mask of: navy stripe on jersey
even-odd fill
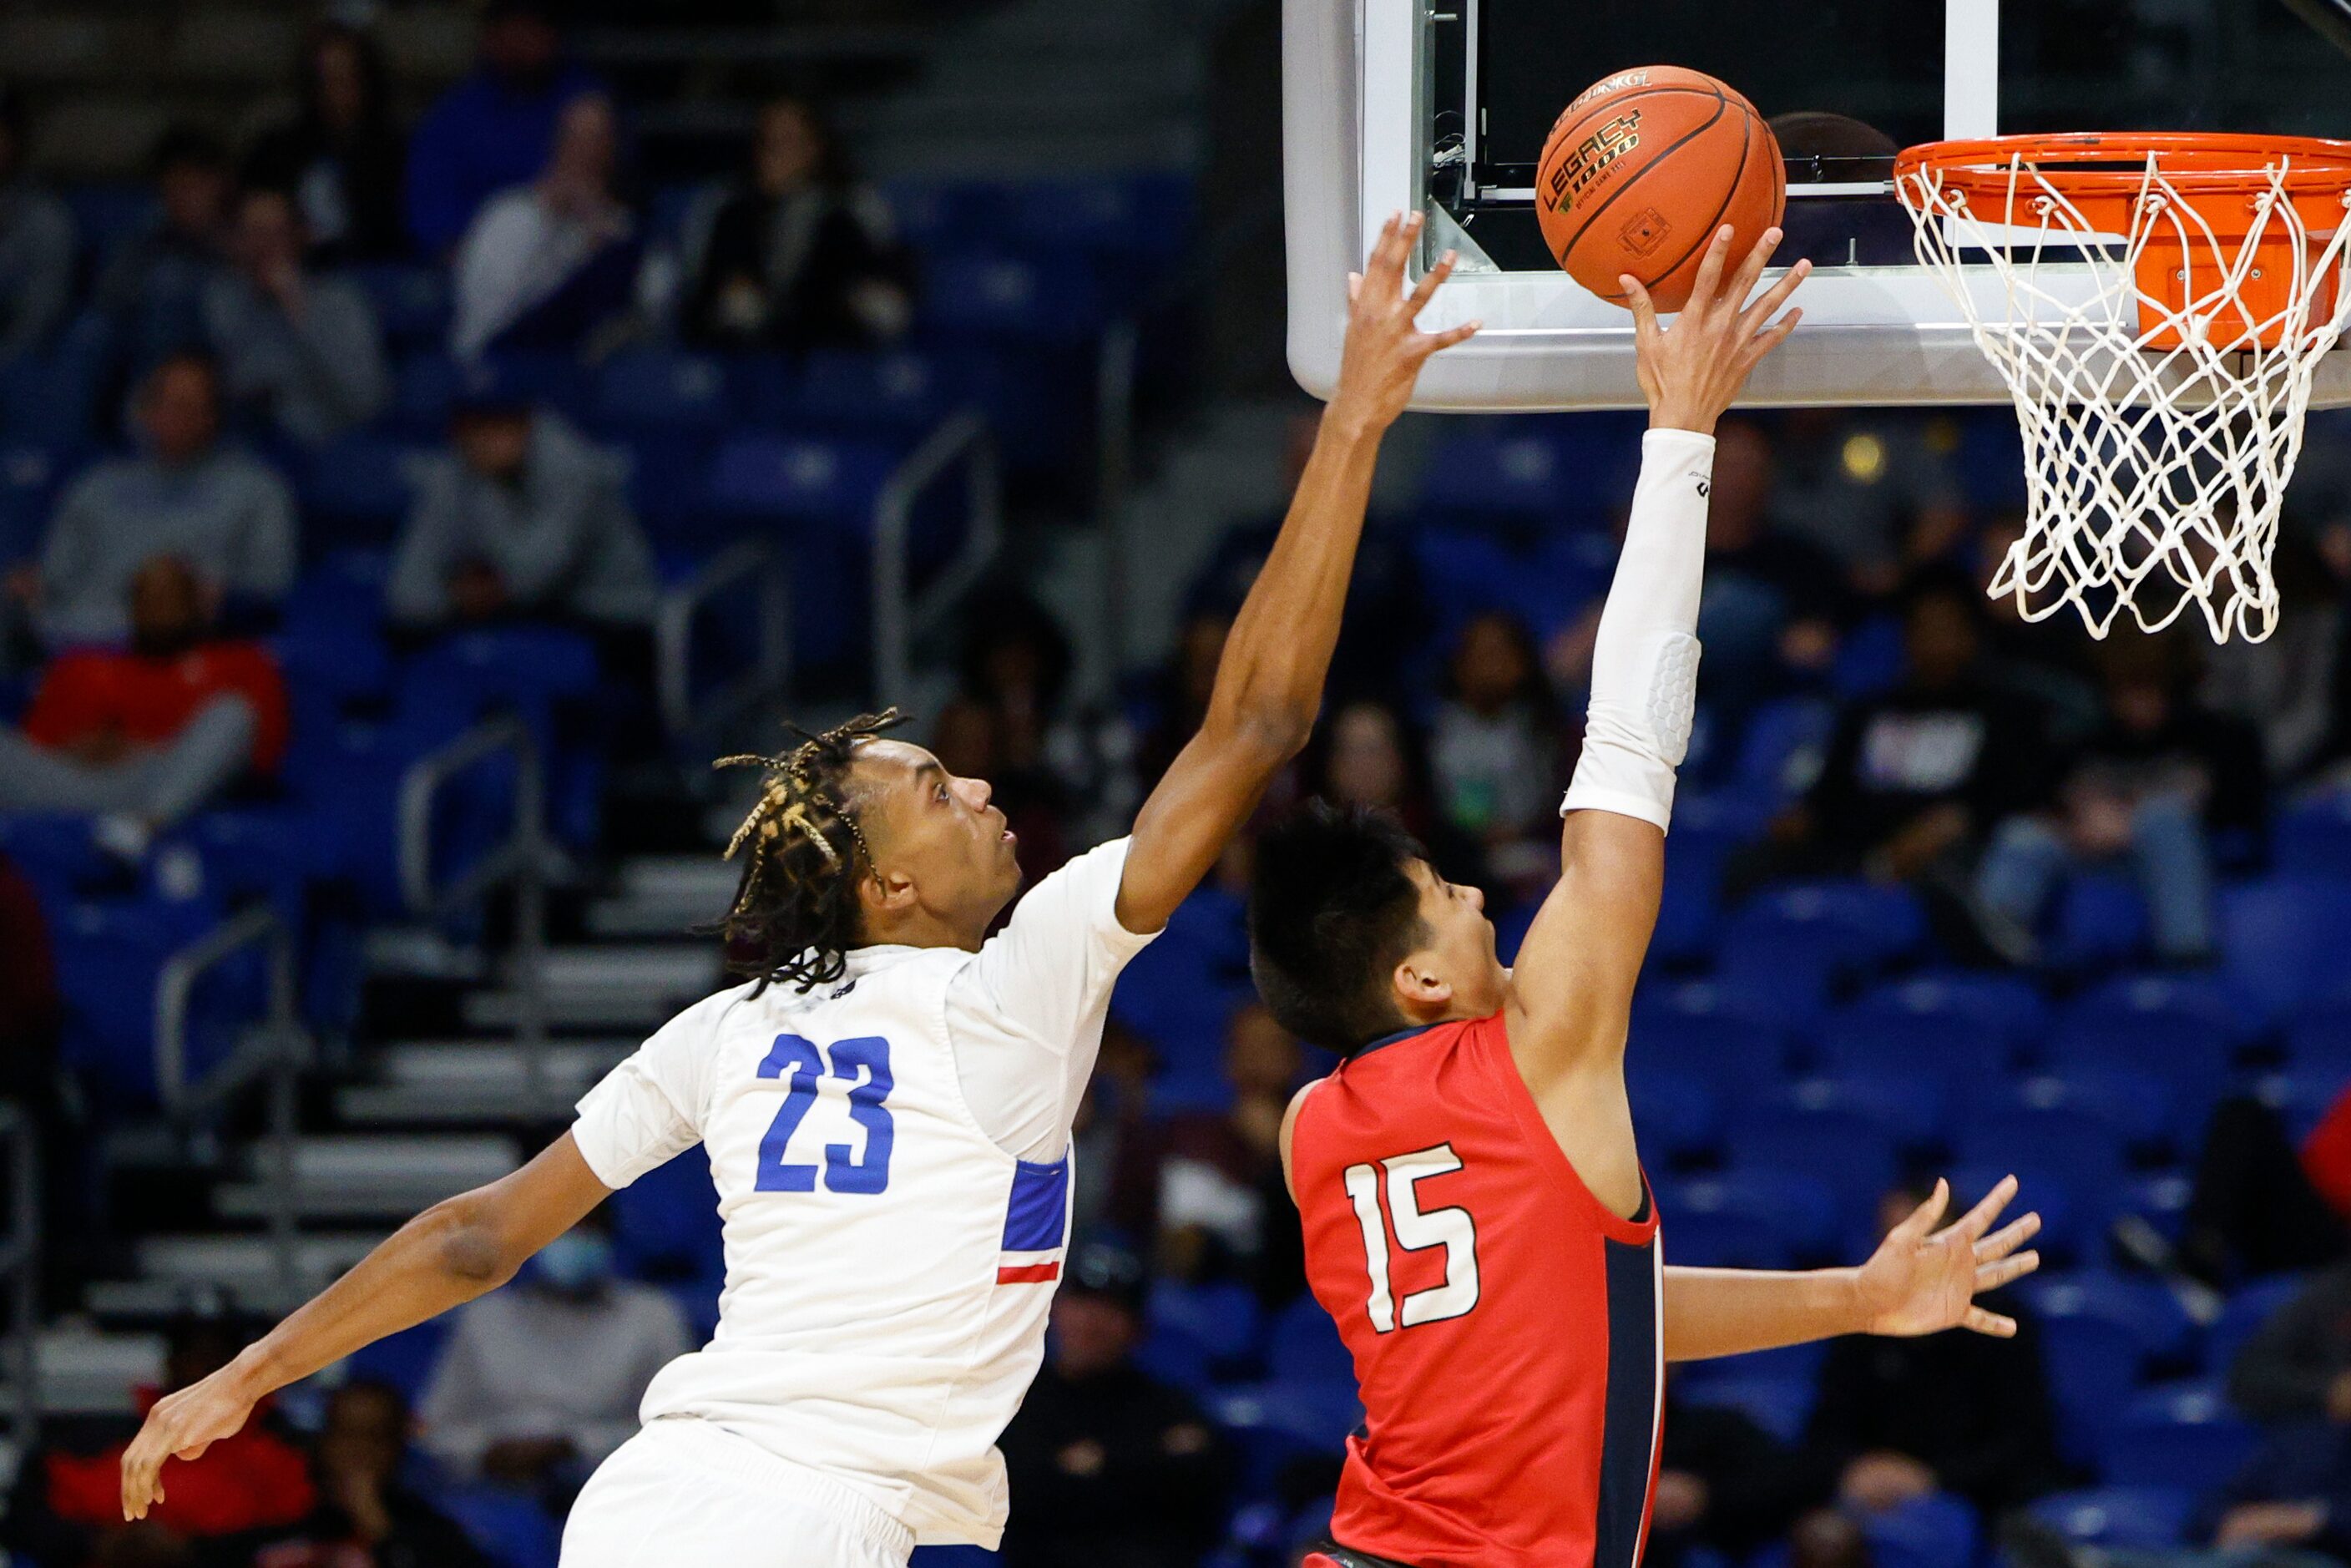
[[[1639,1543],[1649,1489],[1656,1416],[1656,1298],[1653,1240],[1641,1246],[1604,1239],[1608,1343],[1605,1409],[1593,1568],[1632,1568]]]
[[[1061,1246],[1065,1239],[1070,1159],[1067,1155],[1050,1165],[1018,1160],[1007,1213],[1002,1246],[1007,1252],[1047,1251]]]

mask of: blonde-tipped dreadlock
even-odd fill
[[[721,925],[731,969],[766,983],[795,983],[802,992],[843,975],[846,953],[858,940],[857,882],[874,863],[861,827],[846,805],[842,788],[856,745],[905,722],[895,707],[864,715],[817,735],[791,726],[801,743],[780,756],[745,755],[719,758],[713,767],[758,766],[767,770],[760,797],[732,838],[726,856],[748,853],[734,903]]]

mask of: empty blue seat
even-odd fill
[[[2079,1544],[2116,1548],[2158,1549],[2180,1544],[2196,1494],[2192,1489],[2110,1486],[2055,1493],[2031,1504],[2032,1515]]]
[[[47,528],[51,500],[71,463],[62,450],[43,444],[0,444],[0,563],[11,563],[34,557],[39,550]]]
[[[2207,1367],[2215,1375],[2225,1376],[2241,1346],[2273,1316],[2304,1288],[2308,1281],[2298,1275],[2281,1275],[2253,1281],[2234,1291],[2207,1334]]]
[[[2314,1004],[2302,1009],[2287,1019],[2283,1034],[2283,1044],[2290,1065],[2298,1070],[2334,1070],[2351,1074],[2351,1004],[2337,1000]]]
[[[2123,964],[2140,957],[2147,948],[2149,918],[2144,898],[2133,878],[2124,873],[2103,869],[2077,870],[2066,878],[2058,896],[2044,958],[2052,967],[2068,971],[2095,970]]]
[[[1719,1093],[1760,1092],[1779,1082],[1786,1067],[1788,1034],[1785,1024],[1757,1019],[1746,1010],[1745,999],[1727,988],[1703,982],[1659,988],[1637,997],[1627,1044],[1627,1064],[1687,1073],[1715,1086]]]
[[[2339,878],[2351,877],[2351,790],[2336,788],[2296,801],[2279,813],[2272,827],[2273,853],[2276,865],[2292,868],[2295,874]]]
[[[884,198],[903,236],[918,248],[933,251],[972,243],[974,238],[991,239],[1011,225],[1011,208],[1005,187],[991,182],[925,179],[893,181],[884,186]]]
[[[1733,1176],[1741,1167],[1811,1171],[1831,1186],[1848,1212],[1870,1207],[1893,1184],[1899,1169],[1893,1134],[1866,1113],[1844,1108],[1807,1110],[1783,1103],[1751,1109],[1734,1107],[1726,1140]]]
[[[1775,801],[1792,799],[1809,788],[1818,776],[1835,722],[1835,711],[1832,704],[1814,697],[1788,697],[1767,702],[1755,710],[1745,727],[1734,778],[1744,790]]]
[[[1980,1527],[1975,1509],[1964,1500],[1949,1492],[1938,1491],[1908,1500],[1889,1511],[1864,1514],[1860,1522],[1873,1568],[1969,1568],[1978,1560]]]
[[[2171,1291],[2158,1281],[2147,1278],[2123,1276],[2097,1270],[2031,1278],[2019,1287],[2044,1326],[2060,1320],[2099,1320],[2125,1329],[2149,1362],[2179,1362],[2189,1356],[2195,1338],[2195,1324]]]
[[[1864,621],[1847,632],[1838,643],[1831,671],[1831,684],[1839,695],[1848,698],[1865,696],[1887,690],[1900,680],[1906,664],[1900,623],[1891,615],[1876,615]]]
[[[987,339],[1019,340],[1030,344],[1068,344],[1092,339],[1106,319],[1094,273],[1083,258],[1075,256],[1029,257],[1002,252],[936,256],[926,267],[919,313],[925,329],[941,334]]]
[[[386,341],[396,347],[437,345],[446,338],[450,320],[450,283],[445,270],[429,265],[395,262],[371,264],[353,268],[349,275],[369,297]]]
[[[599,430],[619,435],[651,430],[717,431],[732,414],[726,368],[712,356],[643,347],[615,354],[596,371],[592,419]]]
[[[454,1323],[454,1313],[430,1319],[361,1347],[347,1359],[345,1365],[351,1377],[386,1383],[401,1391],[413,1406],[421,1399],[430,1382],[442,1348]]]
[[[1466,515],[1473,527],[1483,528],[1506,519],[1531,522],[1558,517],[1564,509],[1565,497],[1583,483],[1583,476],[1572,474],[1558,444],[1544,434],[1532,432],[1503,434],[1479,428],[1474,423],[1462,426],[1441,441],[1429,456],[1422,478],[1422,506],[1432,510]]]
[[[2255,1087],[2261,1101],[2277,1113],[2285,1125],[2288,1136],[2298,1145],[2351,1087],[2351,1070],[2338,1064],[2316,1069],[2290,1069],[2263,1075]]]
[[[673,1158],[612,1196],[611,1206],[615,1258],[622,1271],[640,1280],[714,1281],[724,1276],[724,1264],[718,1200],[705,1152],[695,1148]]]
[[[2064,1105],[2045,1108],[2012,1104],[2003,1109],[1975,1110],[1955,1134],[1952,1152],[1962,1164],[1987,1167],[2013,1162],[2064,1179],[2071,1197],[2086,1207],[2104,1208],[2122,1182],[2125,1166],[2121,1137],[2107,1123]]]
[[[555,1568],[559,1553],[560,1530],[544,1507],[530,1493],[486,1483],[478,1483],[440,1489],[432,1500],[486,1552],[505,1568]]]
[[[810,353],[804,361],[792,404],[794,417],[802,423],[859,434],[883,430],[915,437],[935,426],[955,410],[959,398],[947,366],[934,357],[912,351],[859,352],[831,350]]]
[[[2105,1480],[2112,1484],[2204,1490],[2239,1471],[2256,1444],[2256,1430],[2231,1411],[2217,1384],[2197,1382],[2150,1391],[2135,1399],[2108,1435],[2101,1459]]]
[[[2095,1316],[2040,1315],[2037,1324],[2042,1354],[2059,1424],[2061,1442],[2067,1456],[2080,1464],[2094,1462],[2103,1448],[2105,1435],[2139,1388],[2148,1361],[2137,1335],[2124,1322]]]
[[[77,238],[86,256],[91,259],[93,275],[124,244],[151,228],[160,214],[154,189],[143,183],[89,182],[65,185],[59,193],[73,218]]]
[[[2351,926],[2351,880],[2296,874],[2223,889],[2219,901],[2219,937],[2225,972],[2237,988],[2270,1015],[2281,1015],[2342,986],[2341,935]]]
[[[2113,1067],[2157,1075],[2170,1083],[2184,1103],[2210,1103],[2228,1082],[2236,1046],[2250,1031],[2249,1009],[2212,982],[2161,977],[2137,977],[2099,987],[2070,1004],[2051,1033],[2049,1055],[2053,1065]]]
[[[331,439],[310,452],[298,475],[298,495],[311,526],[345,545],[391,538],[410,509],[415,468],[421,451],[412,444],[367,430],[351,430]]]
[[[1798,1260],[1783,1229],[1769,1218],[1754,1212],[1678,1208],[1666,1228],[1667,1254],[1676,1264],[1701,1267],[1761,1270],[1785,1269]]]
[[[745,434],[723,442],[714,456],[707,485],[713,507],[735,517],[769,521],[803,521],[868,527],[876,497],[898,460],[894,448],[871,442],[832,442]]]
[[[1835,982],[1881,966],[1916,946],[1925,935],[1924,911],[1908,889],[1878,887],[1863,882],[1829,881],[1782,885],[1762,891],[1728,917],[1720,947],[1719,972],[1725,979],[1769,994],[1786,1017],[1800,1020],[1818,1015]]]
[[[1643,1149],[1652,1156],[1677,1162],[1713,1151],[1720,1134],[1720,1107],[1709,1080],[1699,1074],[1664,1066],[1646,1056],[1626,1061],[1626,1080],[1633,1114]]]
[[[2174,1133],[2179,1108],[2171,1087],[2164,1081],[2118,1066],[2074,1064],[2036,1072],[2019,1082],[1988,1079],[1979,1082],[1970,1103],[1977,1114],[1997,1114],[2017,1108],[2037,1111],[2068,1111],[2102,1123],[2127,1145],[2151,1145]]]
[[[452,411],[464,380],[464,371],[444,353],[435,350],[420,350],[402,358],[394,369],[392,402],[385,421],[396,434],[419,441],[437,441],[446,435]]]
[[[1840,1193],[1829,1180],[1807,1166],[1734,1169],[1720,1176],[1666,1181],[1656,1195],[1668,1256],[1678,1256],[1678,1227],[1697,1217],[1729,1217],[1753,1223],[1779,1239],[1781,1252],[1805,1260],[1823,1255],[1836,1246],[1841,1220]],[[1727,1225],[1715,1227],[1718,1244],[1740,1233]]]
[[[1954,1091],[2007,1077],[2013,1056],[2013,1048],[2006,1036],[1970,1019],[1952,1015],[1912,1014],[1879,1008],[1849,1008],[1834,1012],[1811,1033],[1823,1071],[1912,1074]]]
[[[1814,1074],[1789,1087],[1782,1098],[1786,1103],[1806,1111],[1834,1110],[1856,1113],[1884,1128],[1902,1146],[1932,1144],[1941,1133],[1946,1120],[1945,1080],[1929,1071],[1883,1067],[1874,1070],[1845,1069]]]
[[[1958,1020],[1982,1033],[1995,1035],[2013,1049],[2029,1050],[2039,1043],[2049,1026],[2049,1008],[2032,983],[2017,976],[1956,971],[1922,974],[1873,989],[1857,999],[1841,1017],[1870,1017]]]
[[[1190,219],[1190,181],[1176,174],[1123,174],[1026,182],[1008,193],[1017,225],[1013,231],[1028,245],[1080,251],[1106,259],[1127,261],[1170,256],[1184,246]]]
[[[1785,1443],[1800,1441],[1817,1392],[1812,1380],[1760,1374],[1734,1372],[1706,1377],[1691,1385],[1682,1396],[1693,1405],[1737,1410]]]
[[[2003,1223],[2031,1210],[2039,1213],[2043,1225],[2033,1244],[2052,1263],[2069,1263],[2081,1255],[2095,1231],[2107,1222],[2107,1211],[2087,1207],[2076,1196],[2069,1172],[2043,1168],[2032,1159],[2032,1150],[2023,1150],[2010,1157],[1980,1164],[1959,1163],[1944,1173],[1952,1189],[1951,1212],[1955,1217],[1990,1192],[2001,1179],[2013,1174],[2019,1180],[2019,1192],[2004,1215]]]
[[[1347,1437],[1362,1420],[1362,1409],[1352,1376],[1343,1382],[1274,1382],[1229,1389],[1208,1401],[1210,1416],[1239,1448],[1247,1485],[1267,1487],[1283,1464],[1299,1458],[1326,1458],[1342,1451]]]
[[[1173,1280],[1159,1280],[1152,1285],[1145,1302],[1145,1324],[1154,1327],[1165,1325],[1185,1333],[1201,1344],[1214,1360],[1232,1361],[1250,1353],[1257,1342],[1260,1315],[1256,1295],[1246,1286],[1229,1281],[1194,1285]]]
[[[1353,1384],[1353,1363],[1332,1318],[1311,1295],[1301,1295],[1283,1308],[1272,1320],[1266,1340],[1266,1360],[1270,1376],[1278,1381],[1320,1385]]]

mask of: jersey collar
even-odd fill
[[[1395,1032],[1366,1043],[1352,1053],[1350,1060],[1357,1060],[1374,1051],[1413,1038],[1438,1026],[1434,1024],[1416,1026]]]

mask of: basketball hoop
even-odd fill
[[[2351,316],[2351,289],[2343,287],[2351,203],[2351,141],[2229,135],[2087,133],[1948,141],[1910,148],[1896,161],[1895,188],[1916,223],[1917,257],[1938,275],[2014,396],[2025,456],[2028,509],[2023,537],[2009,549],[1989,588],[2036,622],[2071,602],[2096,638],[2127,608],[2142,631],[2161,631],[2194,601],[2216,641],[2268,637],[2278,615],[2271,562],[2285,487],[2298,459],[2314,374]]]

